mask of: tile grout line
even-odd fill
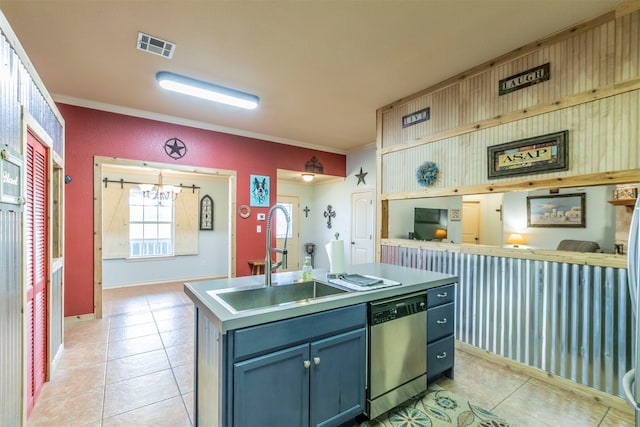
[[[495,405],[493,407],[490,411],[494,411],[499,405],[503,403],[511,397],[519,390],[524,387],[527,383],[529,383],[532,378],[533,377],[527,377],[526,381],[525,381],[516,388],[499,402]]]
[[[600,420],[597,424],[596,427],[601,427],[604,422],[604,421],[608,415],[611,410],[611,407],[607,407],[607,409]]]
[[[193,421],[192,419],[186,403],[176,375],[175,368],[171,362],[171,360],[167,351],[167,346],[165,340],[162,336],[162,333],[160,333],[155,314],[152,309],[152,316],[156,324],[165,355],[167,357],[173,378],[184,409],[186,416],[189,421],[190,425],[193,426]],[[184,306],[184,304],[177,306],[172,306],[171,308]]]
[[[104,411],[107,393],[107,372],[109,368],[109,351],[112,344],[110,339],[112,326],[111,325],[111,313],[109,313],[108,318],[109,323],[108,327],[107,340],[105,359],[104,380],[102,401],[101,408],[101,412],[100,410],[101,415],[99,421],[101,427],[104,420]]]

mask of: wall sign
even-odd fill
[[[543,173],[552,170],[568,170],[568,149],[567,151],[568,137],[568,130],[560,132],[529,138],[494,146],[488,147],[488,179],[505,176],[523,174]]]
[[[499,81],[499,96],[507,94],[533,85],[550,79],[550,62],[512,76],[506,78]]]
[[[23,166],[24,160],[18,153],[7,146],[0,150],[0,203],[6,203],[16,205],[20,205],[24,204],[24,199],[22,195],[23,187],[22,181]]]
[[[430,116],[430,108],[428,107],[410,114],[406,115],[402,117],[402,127],[405,128],[416,124],[422,122],[429,120]]]

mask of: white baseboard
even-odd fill
[[[88,320],[95,320],[96,318],[95,313],[90,313],[86,314],[73,316],[69,316],[64,318],[64,322],[65,326],[71,324]]]
[[[158,280],[146,282],[137,282],[121,284],[107,285],[102,284],[103,290],[139,286],[162,285],[166,284],[177,283],[193,282],[211,280],[219,279],[224,278],[228,278],[228,275],[224,275],[208,276],[188,278],[159,281]]]

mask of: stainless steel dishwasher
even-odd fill
[[[367,406],[367,416],[374,418],[427,389],[426,367],[426,352],[427,298],[425,292],[372,302],[369,306],[369,332],[368,336],[369,352]]]

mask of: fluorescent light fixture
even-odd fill
[[[176,92],[212,101],[247,109],[255,109],[259,103],[259,98],[254,95],[187,77],[164,71],[156,73],[156,78],[160,86],[165,89]]]
[[[302,175],[302,179],[306,182],[311,182],[314,178],[314,174],[310,173],[303,173]]]

